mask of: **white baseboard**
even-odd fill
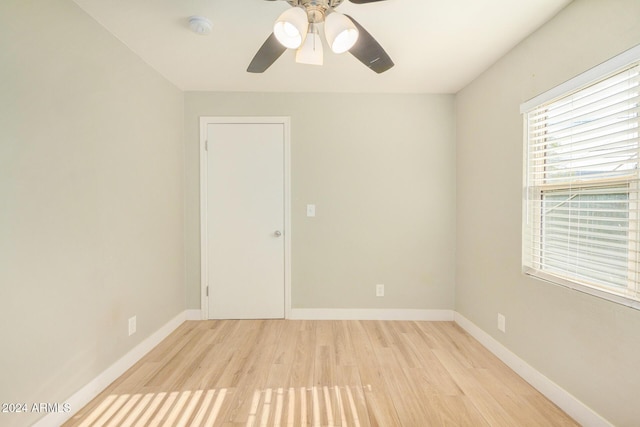
[[[201,317],[200,310],[186,310],[175,317],[124,355],[112,365],[67,399],[65,401],[71,407],[71,412],[67,413],[52,412],[33,424],[33,427],[46,427],[59,426],[72,417],[76,411],[82,408],[94,398],[115,380],[125,372],[171,333],[186,320],[200,320]],[[192,317],[197,317],[197,319],[192,319]]]
[[[448,310],[408,309],[330,309],[292,308],[290,312],[289,318],[296,320],[412,320],[435,321],[454,321],[454,310]]]
[[[613,427],[610,423],[586,405],[517,356],[490,335],[460,314],[455,312],[455,322],[472,336],[525,380],[579,423],[584,426],[593,427]]]

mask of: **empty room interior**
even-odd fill
[[[634,427],[640,425],[640,354],[639,159],[640,0],[465,0],[453,2],[430,0],[150,1],[136,0],[2,0],[0,14],[0,426],[202,425],[241,426],[468,426],[569,425]],[[581,96],[598,107],[619,94],[626,96],[601,108],[606,125],[582,114]],[[293,48],[284,43],[301,14],[301,36]]]

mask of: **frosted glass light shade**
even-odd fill
[[[306,12],[301,7],[293,7],[281,14],[274,24],[274,34],[278,41],[285,47],[295,49],[301,46],[305,36],[309,25]]]
[[[338,53],[342,53],[351,49],[358,39],[359,33],[352,21],[347,16],[334,12],[327,15],[325,19],[325,35],[328,43],[333,52]]]
[[[309,31],[303,44],[296,52],[296,62],[313,65],[323,65],[323,49],[322,42],[317,29],[314,24],[311,24]]]

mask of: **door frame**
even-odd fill
[[[284,129],[284,157],[283,161],[284,169],[284,180],[283,184],[284,198],[284,228],[283,232],[284,242],[284,297],[285,319],[290,318],[291,306],[291,180],[291,160],[290,117],[237,117],[203,116],[200,119],[200,148],[199,152],[200,162],[200,242],[201,258],[200,256],[201,272],[200,288],[201,294],[201,315],[203,320],[209,319],[209,308],[207,291],[208,275],[208,255],[207,224],[208,212],[207,203],[208,177],[207,146],[207,129],[209,124],[282,124]]]

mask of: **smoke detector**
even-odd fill
[[[195,33],[199,35],[207,35],[211,33],[212,27],[212,22],[208,18],[201,16],[191,16],[189,19],[189,26],[191,30]]]

